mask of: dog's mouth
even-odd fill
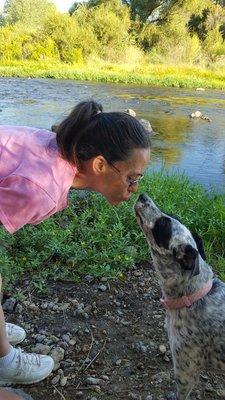
[[[140,226],[143,228],[145,224],[144,225],[144,220],[141,214],[137,209],[135,206],[135,212],[137,220]]]

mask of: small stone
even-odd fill
[[[196,91],[205,91],[205,88],[199,87],[200,88],[196,88]]]
[[[106,375],[102,375],[101,378],[102,379],[106,381],[109,381],[109,377]]]
[[[217,395],[223,399],[225,398],[225,389],[221,389],[217,390]]]
[[[69,344],[70,346],[74,346],[76,344],[77,340],[75,338],[71,338],[73,339],[69,340]]]
[[[66,377],[62,377],[60,380],[60,384],[63,388],[67,383],[68,378]]]
[[[21,304],[17,304],[15,308],[15,312],[18,314],[21,314],[23,310],[23,306]]]
[[[76,393],[76,397],[77,399],[81,399],[84,395],[85,394],[81,391],[80,391]]]
[[[50,346],[40,343],[37,343],[36,345],[32,347],[32,352],[37,353],[43,355],[47,355],[49,354],[51,349]]]
[[[60,380],[60,375],[56,375],[52,380],[52,382],[51,380],[52,385],[56,385]]]
[[[107,290],[107,286],[102,284],[100,285],[98,285],[98,290],[104,292]]]
[[[153,396],[151,395],[147,395],[146,400],[153,400]]]
[[[136,112],[132,109],[125,109],[125,113],[126,113],[132,116],[132,117],[136,117]]]
[[[149,121],[144,119],[140,119],[139,121],[141,124],[145,129],[148,133],[153,133],[153,130],[151,125]]]
[[[66,334],[62,336],[62,341],[64,341],[68,343],[70,342],[70,336]]]
[[[165,345],[163,344],[159,346],[159,349],[160,353],[165,354],[167,350]]]
[[[115,363],[117,366],[121,365],[122,361],[123,360],[119,359],[118,360],[117,359]]]
[[[202,113],[200,111],[196,111],[190,114],[191,119],[192,118],[201,118],[202,117]]]
[[[84,280],[86,283],[90,283],[93,282],[94,278],[94,277],[90,275],[86,275],[84,278]]]
[[[86,383],[90,385],[101,385],[102,383],[102,379],[100,379],[93,377],[87,377],[86,379]]]
[[[12,297],[11,297],[4,302],[2,307],[4,311],[11,312],[15,311],[14,310],[14,308],[16,304],[16,299],[15,299]]]

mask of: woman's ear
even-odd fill
[[[94,157],[92,161],[92,165],[93,171],[96,175],[101,175],[99,174],[105,173],[108,167],[108,164],[106,160],[103,156],[99,155],[99,156]]]

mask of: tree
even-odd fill
[[[24,25],[32,27],[39,27],[48,16],[54,12],[56,12],[56,8],[54,4],[50,3],[46,0],[6,0],[4,8],[4,14],[6,23],[10,25],[16,24],[18,22],[24,23]]]
[[[114,0],[88,0],[86,3],[87,7],[90,8],[96,7],[101,5],[102,4],[106,5],[106,6],[110,5],[114,6],[114,11],[116,7],[120,6],[123,4],[129,7],[131,14],[132,19],[134,20],[139,19],[144,23],[155,9],[163,4],[167,4],[171,0],[118,0],[120,1]],[[70,10],[74,12],[79,4],[79,2],[75,2],[73,6],[72,6]]]

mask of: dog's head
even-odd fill
[[[165,261],[168,267],[172,269],[177,274],[182,275],[186,275],[190,278],[199,274],[199,254],[205,260],[205,255],[201,238],[197,234],[193,234],[176,218],[162,212],[146,194],[141,194],[138,199],[135,206],[135,211],[138,222],[146,237],[151,249],[153,257]]]

